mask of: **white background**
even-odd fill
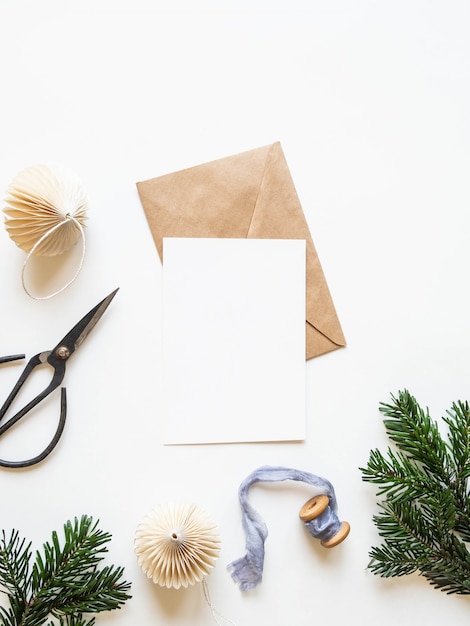
[[[23,292],[20,277],[24,254],[0,231],[0,353],[34,353],[50,348],[77,319],[118,285],[121,289],[98,327],[69,363],[66,382],[70,408],[65,433],[56,451],[43,465],[28,470],[0,472],[1,527],[18,529],[38,546],[68,519],[86,512],[101,520],[101,526],[113,533],[109,562],[124,565],[134,595],[123,610],[98,617],[97,623],[197,625],[213,623],[200,586],[181,591],[158,589],[142,575],[133,554],[133,534],[143,515],[156,504],[174,498],[195,501],[215,518],[222,537],[221,556],[208,580],[214,606],[239,626],[359,622],[363,624],[468,623],[469,600],[437,592],[418,576],[383,581],[367,570],[368,550],[379,541],[371,517],[377,511],[374,488],[360,479],[371,448],[387,446],[378,405],[405,387],[438,419],[455,399],[469,399],[470,347],[468,304],[470,120],[470,6],[466,0],[331,0],[212,1],[114,0],[0,0],[0,188],[4,190],[20,169],[39,162],[59,162],[75,170],[87,186],[90,202],[86,260],[80,276],[67,291],[48,301],[33,301]],[[283,147],[348,341],[348,347],[306,363],[308,437],[306,443],[173,447],[162,446],[160,368],[161,266],[136,190],[134,182],[280,140]],[[262,464],[279,464],[323,475],[335,484],[341,517],[351,522],[351,534],[342,546],[327,552],[304,532],[297,512],[311,493],[300,484],[253,488],[252,501],[269,526],[263,585],[243,596],[226,572],[226,564],[245,552],[236,489],[245,476]],[[22,367],[18,364],[1,367],[0,388],[5,395]],[[46,415],[58,415],[58,395],[43,406]]]

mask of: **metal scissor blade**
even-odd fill
[[[117,288],[99,303],[80,320],[64,337],[51,352],[51,356],[48,361],[55,356],[59,348],[63,348],[67,349],[67,354],[58,358],[66,359],[80,346],[97,323],[101,318],[119,289]]]

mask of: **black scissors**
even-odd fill
[[[119,289],[116,289],[99,303],[76,324],[52,350],[42,352],[32,357],[25,367],[22,373],[10,394],[0,409],[0,437],[15,424],[59,386],[64,379],[67,360],[82,343],[100,319]],[[1,423],[7,411],[23,385],[35,368],[44,364],[49,364],[53,369],[53,377],[48,386],[19,411],[2,424]],[[10,468],[20,468],[34,465],[46,458],[59,441],[64,428],[67,410],[66,401],[66,388],[61,387],[61,409],[58,427],[51,441],[41,454],[25,461],[9,461],[0,459],[0,466]],[[0,357],[0,363],[13,361],[24,358],[23,354]]]

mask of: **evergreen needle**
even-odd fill
[[[111,535],[99,529],[92,517],[85,515],[72,521],[67,521],[64,526],[64,541],[62,545],[56,532],[52,533],[51,541],[44,543],[42,553],[38,550],[31,566],[32,548],[14,529],[8,537],[3,530],[0,539],[0,592],[6,595],[8,602],[6,606],[0,606],[0,625],[5,626],[91,626],[95,625],[95,617],[86,615],[120,608],[129,598],[130,583],[123,580],[124,568],[113,566],[98,567],[107,552],[107,544],[111,539]]]
[[[379,408],[384,417],[385,430],[396,448],[389,447],[385,455],[377,449],[371,451],[367,467],[360,468],[363,480],[378,485],[377,495],[384,498],[379,504],[379,513],[372,518],[383,541],[382,545],[371,549],[369,568],[373,573],[386,577],[402,576],[415,572],[420,573],[435,587],[447,593],[470,594],[470,553],[465,545],[470,539],[470,497],[468,493],[468,479],[470,475],[470,408],[467,402],[455,402],[442,419],[448,428],[447,440],[443,438],[437,424],[408,391],[404,389],[388,404],[382,403]]]

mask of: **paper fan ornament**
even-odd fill
[[[31,255],[44,256],[58,256],[68,251],[82,238],[82,256],[79,268],[72,280],[76,277],[81,268],[85,251],[84,232],[88,203],[85,190],[80,180],[73,172],[62,166],[34,165],[20,172],[10,184],[5,201],[5,227],[11,239],[23,250],[28,253],[26,264]],[[71,280],[60,292],[70,284]]]
[[[5,223],[9,236],[23,250],[30,252],[36,246],[34,253],[38,255],[51,256],[59,255],[71,248],[81,236],[81,231],[77,221],[82,228],[85,224],[87,207],[87,198],[81,182],[74,173],[62,166],[35,165],[24,170],[12,181],[7,191],[5,212],[6,216]],[[56,231],[39,243],[42,238],[55,227]]]
[[[134,545],[139,564],[146,575],[161,587],[174,588],[187,587],[203,580],[213,567],[220,553],[220,537],[216,526],[207,513],[194,504],[175,504],[169,503],[157,507],[146,516],[137,529]]]

